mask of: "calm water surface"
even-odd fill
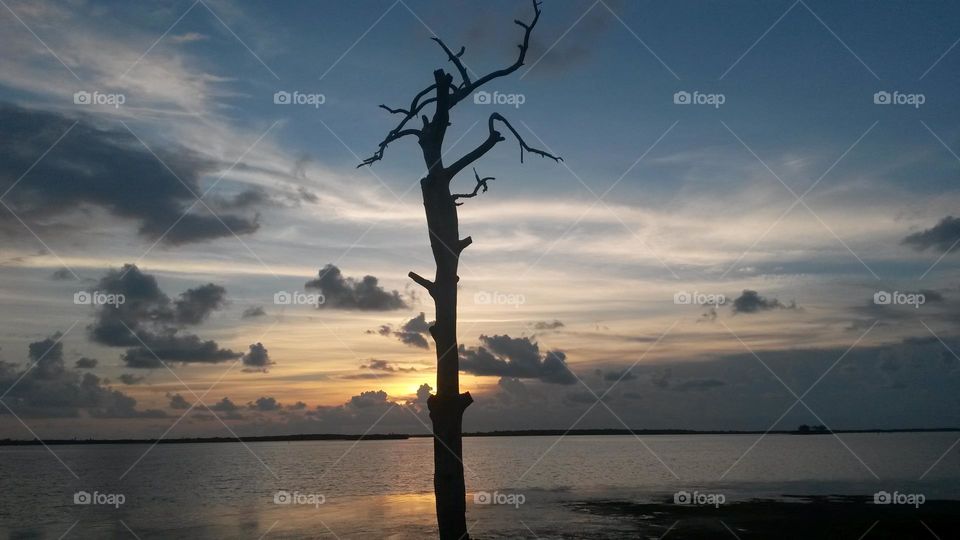
[[[10,538],[76,538],[431,538],[434,534],[432,487],[432,441],[424,438],[399,441],[341,441],[234,444],[69,446],[43,447],[0,447],[0,532]],[[470,531],[482,537],[529,538],[630,529],[628,524],[571,510],[565,503],[596,499],[620,499],[644,502],[671,498],[679,490],[721,493],[729,500],[824,494],[870,495],[879,490],[922,493],[929,499],[960,499],[960,451],[947,452],[960,436],[956,433],[856,434],[805,436],[769,435],[757,443],[756,435],[722,435],[565,437],[467,438],[464,443]],[[122,506],[74,504],[74,494],[79,491],[124,497]],[[488,492],[502,504],[476,504],[473,499],[476,492]],[[275,504],[278,490],[291,493],[292,504]]]

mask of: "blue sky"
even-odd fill
[[[521,105],[464,102],[457,107],[446,145],[450,161],[482,141],[490,112],[505,114],[529,144],[563,156],[563,164],[530,156],[521,165],[515,141],[505,141],[476,165],[480,175],[496,177],[489,191],[461,206],[461,229],[475,240],[462,261],[460,340],[469,351],[490,350],[509,367],[498,372],[466,371],[463,386],[481,398],[466,420],[467,429],[568,427],[589,408],[584,427],[674,427],[765,430],[791,402],[789,388],[815,385],[810,410],[797,409],[780,419],[782,429],[809,422],[841,428],[956,426],[956,273],[958,133],[957,5],[947,2],[868,4],[860,2],[545,2],[525,67],[485,89]],[[0,258],[1,354],[12,406],[46,435],[135,433],[153,437],[184,412],[172,406],[176,394],[198,404],[178,429],[185,433],[321,431],[364,431],[386,407],[400,412],[380,417],[382,431],[422,429],[403,409],[422,414],[423,383],[434,386],[433,350],[412,345],[405,325],[433,308],[405,277],[410,269],[427,275],[432,267],[417,183],[424,169],[414,140],[396,141],[372,168],[356,169],[396,121],[377,105],[403,106],[431,81],[434,68],[453,69],[431,38],[435,32],[455,49],[464,44],[467,69],[482,74],[512,62],[521,32],[511,21],[532,16],[528,2],[232,2],[203,0],[147,7],[120,2],[11,2],[0,13],[0,82],[4,251]],[[224,289],[194,321],[151,329],[215,342],[231,359],[171,358],[169,368],[138,365],[127,356],[130,346],[94,335],[110,312],[72,302],[74,292],[119,284],[116,272],[129,263],[159,286],[155,309],[187,301],[208,282]],[[386,295],[396,291],[404,307],[369,310],[275,305],[277,291],[299,291],[329,263],[348,281],[374,275]],[[573,384],[560,384],[510,366],[521,358],[549,359],[560,352]],[[85,374],[96,376],[96,400],[52,405],[46,392],[78,389]],[[725,296],[723,306],[676,305],[675,294],[694,291]],[[918,307],[875,304],[880,291],[924,294]],[[323,96],[317,106],[274,103],[276,92]],[[75,92],[123,97],[119,107],[74,102]],[[56,388],[30,374],[60,354]],[[674,103],[678,91],[717,102],[720,106]],[[26,436],[21,424],[8,416],[0,425],[10,437]],[[269,364],[258,364],[250,347],[259,342],[269,351]],[[30,357],[30,343],[46,343],[52,357]],[[271,396],[283,405],[263,410],[254,404]],[[74,368],[81,357],[98,359],[93,368]],[[461,174],[457,184],[469,191],[471,174]],[[912,104],[881,104],[886,94]]]

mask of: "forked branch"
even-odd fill
[[[489,133],[486,140],[451,165],[446,171],[447,177],[451,179],[460,171],[484,155],[499,142],[505,140],[501,133],[496,130],[494,123],[498,121],[503,123],[516,138],[520,147],[521,162],[523,162],[524,153],[527,152],[552,159],[559,162],[563,159],[546,151],[529,146],[507,119],[498,113],[492,113],[488,120],[488,127]]]
[[[493,177],[487,177],[481,178],[474,167],[473,171],[475,175],[476,184],[472,192],[467,194],[453,194],[452,196],[454,201],[461,198],[474,198],[478,193],[482,188],[482,192],[488,192],[488,187],[487,182],[496,179]],[[455,202],[455,205],[459,206],[463,204]]]

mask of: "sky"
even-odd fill
[[[528,144],[564,157],[561,163],[526,155],[509,136],[475,165],[491,188],[459,207],[461,234],[474,238],[460,263],[461,387],[476,399],[464,417],[464,430],[602,428],[765,430],[820,423],[834,429],[943,427],[960,425],[960,289],[957,284],[960,57],[959,6],[949,1],[895,4],[815,1],[709,2],[546,1],[524,66],[455,107],[444,147],[449,163],[484,140],[490,113],[504,114]],[[4,0],[0,26],[0,438],[173,437],[300,433],[429,432],[425,401],[436,384],[431,301],[406,275],[434,271],[417,181],[426,173],[415,140],[395,141],[372,167],[357,168],[397,122],[380,104],[401,108],[432,81],[433,69],[454,69],[432,36],[458,50],[473,77],[512,64],[532,5],[524,1],[245,2],[206,0],[157,3]],[[460,192],[472,189],[473,171],[463,171],[454,182]]]

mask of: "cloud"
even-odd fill
[[[386,404],[388,396],[386,392],[382,390],[376,391],[366,391],[362,392],[358,395],[351,397],[348,405],[355,408],[367,408],[374,407],[378,405]]]
[[[784,304],[776,299],[769,299],[759,295],[757,291],[745,289],[740,296],[734,300],[732,308],[734,313],[756,313],[762,311],[768,311],[778,309],[788,309],[793,310],[797,309],[796,303]]]
[[[630,370],[617,370],[613,371],[609,371],[604,374],[604,380],[609,381],[627,381],[636,379],[637,377],[630,372]]]
[[[248,404],[248,408],[251,409],[264,412],[275,411],[281,409],[282,407],[274,397],[260,397],[254,402]]]
[[[111,388],[95,375],[65,368],[61,334],[56,334],[28,345],[28,366],[21,371],[14,368],[13,364],[0,361],[0,387],[5,388],[4,402],[20,416],[41,417],[78,417],[84,412],[91,417],[104,418],[134,418],[138,417],[159,418],[166,416],[162,411],[137,409],[137,400],[122,392]],[[6,412],[0,408],[0,414]]]
[[[227,397],[223,397],[220,401],[209,407],[211,410],[221,412],[236,412],[239,408],[236,404]]]
[[[379,285],[377,277],[368,275],[359,280],[343,276],[339,268],[332,264],[328,264],[319,271],[318,278],[307,282],[305,288],[319,291],[324,297],[324,302],[317,307],[324,309],[358,310],[373,311],[386,311],[407,308],[408,306],[396,290],[389,292]]]
[[[413,372],[417,371],[416,368],[411,367],[407,368],[399,367],[394,366],[383,360],[372,359],[366,364],[361,366],[361,368],[380,371],[391,372]]]
[[[538,344],[526,337],[520,338],[513,338],[507,335],[497,335],[491,336],[481,335],[479,339],[482,345],[476,348],[467,348],[461,344],[460,351],[461,360],[460,367],[461,371],[475,375],[509,377],[524,379],[537,379],[543,382],[567,385],[576,383],[576,378],[567,366],[565,353],[557,350],[547,352],[541,356]]]
[[[122,383],[126,385],[134,385],[142,383],[145,379],[145,377],[127,373],[123,373],[125,374],[121,374],[119,378]]]
[[[20,182],[5,198],[5,202],[27,225],[51,234],[55,232],[70,233],[89,220],[70,219],[79,211],[99,208],[118,218],[135,221],[139,235],[172,246],[252,233],[259,229],[258,214],[248,216],[220,211],[215,215],[202,205],[194,205],[202,177],[221,168],[222,164],[182,147],[145,147],[129,130],[96,124],[86,117],[70,118],[58,113],[23,108],[9,104],[0,104],[0,155],[5,156],[0,165],[0,192],[7,191],[26,170],[30,170],[30,182]],[[0,221],[0,231],[20,234],[22,225],[8,213]],[[40,162],[33,163],[51,147],[50,151]],[[216,210],[216,201],[210,201],[209,205]]]
[[[243,355],[242,360],[244,366],[248,366],[243,370],[246,372],[267,372],[268,367],[276,363],[270,359],[267,349],[259,342],[249,346],[249,351]]]
[[[906,236],[900,243],[911,246],[918,251],[922,251],[934,247],[941,251],[945,252],[953,247],[960,239],[960,218],[955,218],[952,216],[946,216],[934,226],[928,229]]]
[[[212,312],[221,308],[225,302],[226,291],[223,287],[210,283],[184,292],[174,303],[175,315],[177,321],[182,324],[193,325],[202,323]]]
[[[172,395],[167,394],[170,399],[169,403],[169,407],[173,409],[184,410],[190,408],[190,404],[181,394],[177,393]]]
[[[534,323],[533,328],[536,330],[555,330],[561,328],[565,326],[561,321],[555,319],[552,321],[539,321]]]
[[[375,333],[385,336],[393,336],[403,343],[415,347],[425,349],[429,349],[429,344],[427,338],[431,324],[426,321],[424,311],[417,316],[403,323],[396,332],[390,324],[382,325],[375,331],[369,331],[366,333]]]
[[[61,268],[56,270],[51,274],[50,279],[56,281],[64,281],[71,280],[75,279],[73,273],[69,269],[65,268]]]
[[[117,306],[103,305],[97,308],[94,323],[87,327],[92,340],[103,345],[118,347],[128,347],[122,358],[127,366],[133,368],[160,368],[166,362],[193,363],[215,363],[237,358],[241,354],[221,347],[213,340],[203,340],[196,335],[184,331],[185,326],[199,324],[224,303],[225,291],[222,287],[210,284],[187,290],[174,302],[160,289],[154,276],[139,271],[136,265],[128,264],[119,270],[111,270],[98,282],[97,291],[108,294],[123,295],[125,301]]]
[[[266,316],[266,312],[262,306],[252,306],[245,309],[244,310],[241,315],[241,319],[246,319],[255,318],[259,317]]]
[[[80,359],[76,360],[75,364],[75,368],[80,369],[92,369],[96,367],[98,363],[97,359],[85,357],[81,357]]]

